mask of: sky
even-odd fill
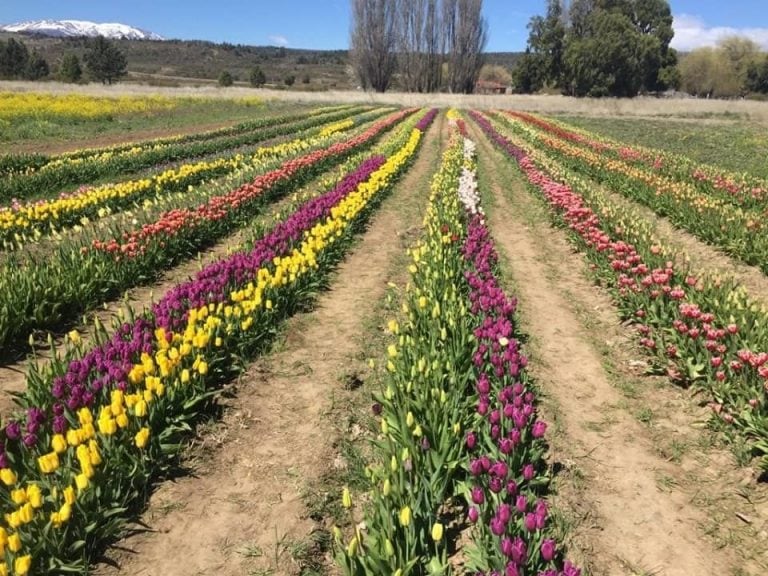
[[[344,49],[348,47],[349,29],[349,0],[22,0],[0,0],[0,24],[9,24],[27,20],[52,19],[75,19],[99,22],[118,22],[149,30],[167,38],[196,39],[254,45],[272,45],[311,49]],[[768,51],[768,0],[671,0],[676,35],[671,45],[680,50],[690,50],[697,47],[714,45],[722,35],[743,34],[753,39]],[[489,24],[488,51],[520,51],[525,48],[527,33],[526,25],[532,15],[544,13],[545,0],[484,0],[484,12]]]

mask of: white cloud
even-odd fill
[[[279,35],[271,35],[267,37],[271,43],[277,46],[282,46],[284,47],[289,45],[289,41],[285,36]]]
[[[670,46],[680,51],[687,51],[706,46],[715,46],[722,37],[736,35],[748,37],[760,45],[763,49],[768,50],[768,28],[738,28],[721,26],[709,27],[700,17],[684,14],[674,16],[673,26],[675,34]]]

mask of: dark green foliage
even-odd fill
[[[544,87],[544,83],[547,78],[544,66],[543,59],[531,53],[529,48],[524,55],[518,60],[517,64],[512,73],[514,87],[516,92],[521,93],[532,93],[537,92]]]
[[[234,81],[232,74],[228,71],[224,69],[219,76],[218,80],[218,84],[223,87],[228,87],[233,85]]]
[[[89,74],[92,78],[105,84],[111,84],[127,73],[127,61],[124,54],[114,43],[103,37],[100,36],[88,42],[88,49],[85,54],[84,58]]]
[[[0,78],[8,79],[19,78],[23,76],[26,70],[29,58],[28,49],[24,43],[13,38],[9,38],[7,42],[0,41]]]
[[[67,53],[62,59],[59,69],[59,77],[63,82],[74,83],[79,82],[82,77],[82,70],[79,59],[75,53]]]
[[[251,86],[256,87],[262,87],[266,82],[266,76],[260,67],[257,66],[251,70],[249,79]]]
[[[48,76],[50,70],[47,61],[37,52],[34,50],[28,61],[24,73],[25,80],[38,80]]]
[[[747,68],[746,77],[746,87],[749,92],[768,94],[768,56],[766,56],[760,61],[751,62]]]
[[[295,82],[295,76],[293,75],[289,75],[284,78],[284,82],[286,86],[292,86]]]
[[[521,92],[535,91],[547,86],[561,88],[564,93],[577,96],[634,96],[641,92],[655,92],[678,86],[680,79],[676,70],[677,54],[668,46],[673,36],[671,11],[667,0],[573,0],[566,16],[561,0],[548,0],[546,16],[533,16],[529,25],[528,51],[515,72],[515,89]]]

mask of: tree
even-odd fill
[[[396,65],[396,56],[395,52],[397,39],[396,24],[397,8],[396,3],[391,0],[352,0],[352,22],[350,51],[353,67],[362,87],[367,90],[371,89],[384,93],[391,84]]]
[[[694,50],[680,60],[680,71],[682,88],[687,92],[696,96],[713,97],[729,97],[738,95],[741,90],[741,83],[737,74],[722,50],[706,47]]]
[[[525,53],[518,61],[512,73],[515,92],[528,94],[537,92],[543,88],[546,76],[543,66],[543,60],[539,57],[531,53],[530,48],[527,48]]]
[[[26,45],[22,42],[10,37],[6,43],[0,42],[0,78],[17,78],[23,76],[28,64],[29,54]]]
[[[284,82],[286,86],[293,86],[295,82],[295,75],[289,75],[284,78]]]
[[[565,27],[563,9],[561,0],[548,0],[546,17],[534,16],[529,23],[528,58],[535,61],[525,64],[539,71],[542,76],[538,82],[543,85],[546,81],[554,86],[560,86],[563,79],[563,59],[565,47]]]
[[[251,70],[250,75],[250,82],[251,86],[256,87],[262,87],[266,82],[266,78],[265,74],[260,67],[257,66]]]
[[[722,56],[735,74],[741,86],[741,92],[744,94],[749,91],[747,84],[748,79],[747,75],[751,65],[759,60],[761,55],[759,45],[747,37],[738,36],[733,36],[723,37],[718,43],[718,49]]]
[[[445,36],[445,43],[448,66],[448,87],[451,92],[471,94],[473,91],[483,64],[483,51],[487,42],[487,23],[482,15],[482,0],[443,0],[443,29]]]
[[[546,85],[562,87],[565,93],[579,96],[592,95],[633,96],[642,91],[658,91],[677,86],[679,77],[676,71],[677,53],[668,46],[673,36],[671,11],[667,0],[573,0],[568,10],[564,9],[564,0],[548,0],[546,15],[533,17],[530,21],[528,47],[515,72],[517,90],[537,89]]]
[[[99,36],[90,41],[88,51],[84,54],[84,59],[90,76],[104,84],[111,84],[119,80],[123,76],[127,74],[127,62],[124,54],[116,45],[102,36]]]
[[[220,73],[218,78],[218,82],[219,86],[224,87],[229,87],[233,85],[234,81],[232,74],[229,71],[225,70]]]
[[[768,55],[767,55],[750,63],[747,69],[745,88],[750,92],[768,94]]]
[[[73,83],[79,82],[82,76],[82,70],[79,59],[75,53],[68,53],[63,57],[60,65],[58,75],[63,82]]]
[[[437,91],[441,85],[442,55],[440,28],[440,17],[437,0],[397,0],[397,45],[399,70],[405,89],[412,92],[430,92]]]
[[[24,77],[29,80],[38,80],[47,76],[50,71],[47,61],[35,50],[30,57],[27,63],[24,73]]]
[[[632,33],[632,25],[625,17],[614,11],[597,10],[590,18],[588,32],[584,37],[571,39],[566,47],[565,58],[566,75],[569,81],[567,88],[572,96],[616,96],[631,97],[637,94],[642,82],[640,75],[641,67],[638,55],[640,51],[640,39]]]

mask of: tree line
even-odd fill
[[[73,83],[82,81],[84,75],[83,64],[88,78],[107,84],[112,84],[127,73],[127,62],[125,56],[114,43],[103,37],[98,37],[87,41],[82,65],[77,53],[71,52],[64,54],[58,63],[55,75],[59,80]],[[39,80],[51,76],[51,69],[47,61],[35,50],[30,53],[23,41],[10,38],[6,41],[0,40],[0,79],[12,79]]]
[[[558,89],[565,94],[576,96],[634,96],[642,92],[655,92],[676,87],[680,82],[677,64],[677,52],[668,46],[673,36],[671,9],[667,0],[573,0],[569,3],[559,0],[547,0],[546,15],[534,16],[529,23],[529,36],[527,48],[514,73],[515,88],[521,92],[535,92],[543,88]]]
[[[483,52],[488,38],[487,23],[482,15],[482,0],[352,0],[352,20],[350,46],[352,66],[363,89],[385,92],[397,78],[404,89],[413,92],[433,92],[444,90],[456,93],[472,93],[483,64]]]
[[[699,48],[682,57],[680,63],[681,87],[688,93],[702,97],[739,97],[751,94],[768,94],[768,55],[753,41],[745,37],[732,36],[721,39],[716,47]]]
[[[664,0],[547,0],[545,14],[534,16],[528,24],[529,36],[526,50],[513,71],[513,85],[517,92],[530,93],[548,89],[574,96],[604,96],[631,97],[639,94],[681,89],[695,96],[710,97],[733,97],[759,93],[768,94],[768,54],[762,52],[756,43],[746,38],[735,36],[723,38],[715,48],[700,48],[686,54],[679,54],[669,46],[674,34],[669,2]]]

